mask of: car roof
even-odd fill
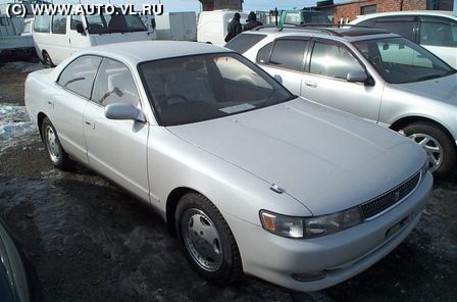
[[[423,10],[412,10],[410,11],[404,11],[388,12],[376,13],[365,15],[360,15],[356,17],[357,18],[350,23],[355,22],[381,17],[396,16],[440,16],[452,19],[457,20],[457,15],[452,12],[453,11]]]
[[[346,26],[338,28],[334,27],[330,27],[320,24],[306,24],[308,25],[296,26],[287,26],[280,28],[269,26],[261,26],[249,31],[242,33],[245,34],[265,34],[273,36],[277,38],[284,36],[304,36],[323,37],[328,38],[332,36],[349,41],[352,41],[380,35],[385,36],[393,36],[397,37],[398,35],[390,32],[384,29],[368,27]]]
[[[133,65],[135,65],[141,62],[168,58],[202,54],[209,53],[231,52],[231,50],[209,44],[196,42],[170,41],[139,41],[135,42],[127,42],[101,45],[86,49],[79,52],[80,55],[88,54],[106,56],[106,57],[119,58],[129,62]]]

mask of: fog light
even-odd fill
[[[301,282],[309,282],[321,280],[325,278],[326,276],[325,272],[321,271],[322,272],[308,273],[295,273],[291,274],[291,277],[295,280]]]

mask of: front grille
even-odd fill
[[[420,177],[420,172],[419,172],[401,184],[390,191],[373,199],[362,204],[361,206],[364,218],[366,219],[370,218],[394,205],[405,197],[415,188],[419,181]]]

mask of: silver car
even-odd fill
[[[409,139],[358,118],[294,96],[253,63],[238,54],[226,49],[200,43],[151,41],[106,45],[81,51],[55,68],[34,72],[27,77],[25,88],[26,107],[33,121],[37,124],[52,162],[57,168],[68,168],[75,159],[87,165],[120,185],[157,210],[173,235],[177,235],[192,266],[205,278],[218,283],[226,283],[239,278],[243,272],[295,290],[316,290],[331,286],[354,276],[375,263],[401,243],[416,225],[433,183],[424,151]]]
[[[404,38],[381,29],[361,28],[329,28],[307,27],[278,29],[265,28],[243,33],[225,46],[241,53],[278,79],[294,93],[316,102],[355,114],[367,120],[400,132],[414,140],[427,151],[431,172],[442,175],[454,170],[457,156],[457,71],[423,48]]]

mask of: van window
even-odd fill
[[[52,32],[56,34],[66,34],[66,22],[67,16],[61,15],[54,15],[52,18]]]
[[[420,44],[426,45],[437,46],[453,47],[457,47],[457,22],[443,18],[424,17],[421,18],[420,37]]]
[[[43,15],[39,16],[35,16],[34,21],[34,31],[36,32],[49,33],[50,31],[50,22],[51,16],[49,15]]]
[[[80,16],[73,16],[72,14],[70,22],[70,28],[71,30],[75,30],[77,29],[77,25],[80,24],[82,25],[82,21]]]
[[[96,56],[83,56],[76,59],[72,62],[63,70],[58,79],[57,83],[64,88],[81,96],[88,99],[90,98],[93,85],[96,73],[99,65],[102,59]]]
[[[118,33],[132,32],[139,31],[147,31],[147,30],[144,24],[141,20],[138,15],[124,15],[120,14],[108,15],[110,14],[94,15],[90,15],[86,16],[87,24],[87,28],[90,34]]]

